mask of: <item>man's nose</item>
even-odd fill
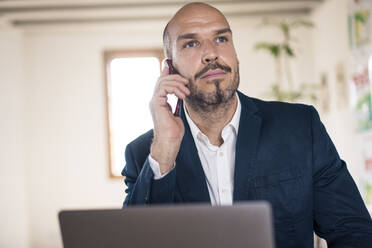
[[[205,64],[213,63],[214,62],[218,59],[218,54],[217,49],[213,43],[214,42],[208,41],[207,40],[204,44],[203,54],[202,58],[202,62]]]

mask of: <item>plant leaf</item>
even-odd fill
[[[267,51],[276,58],[279,57],[280,53],[280,45],[271,43],[262,42],[255,44],[255,50],[265,50]]]
[[[289,26],[295,28],[299,27],[303,26],[301,27],[306,27],[310,28],[314,27],[314,24],[312,22],[303,20],[301,19],[299,19],[294,21],[290,24],[289,25]]]
[[[295,57],[295,55],[292,48],[287,44],[283,45],[283,47],[289,57]]]

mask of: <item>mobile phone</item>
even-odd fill
[[[174,68],[172,64],[172,61],[170,59],[166,59],[166,62],[168,66],[169,70],[169,74],[177,74],[175,69]],[[174,116],[180,116],[180,112],[181,104],[182,100],[178,98],[176,106],[174,113]]]

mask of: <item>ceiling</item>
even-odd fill
[[[100,22],[117,22],[146,20],[167,19],[171,17],[181,6],[190,1],[174,0],[0,0],[0,24],[19,26],[49,25]],[[228,16],[233,16],[273,14],[284,14],[288,13],[295,14],[299,13],[306,14],[325,0],[211,0],[205,2],[209,3],[221,10]]]

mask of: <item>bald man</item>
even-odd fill
[[[266,102],[246,96],[237,90],[239,85],[239,63],[233,42],[230,26],[222,13],[209,5],[201,3],[192,3],[184,6],[174,15],[165,28],[163,38],[166,57],[170,59],[176,74],[169,74],[169,68],[165,67],[156,84],[150,106],[154,128],[130,143],[125,151],[126,165],[122,173],[127,187],[124,205],[191,203],[209,203],[213,205],[230,205],[238,201],[263,200],[270,202],[273,208],[276,243],[278,248],[303,247],[313,247],[313,232],[326,239],[329,247],[370,247],[372,243],[372,225],[371,218],[347,169],[345,162],[341,160],[315,109],[310,106],[277,102]],[[179,116],[173,114],[167,102],[167,94],[174,94],[183,101]]]

